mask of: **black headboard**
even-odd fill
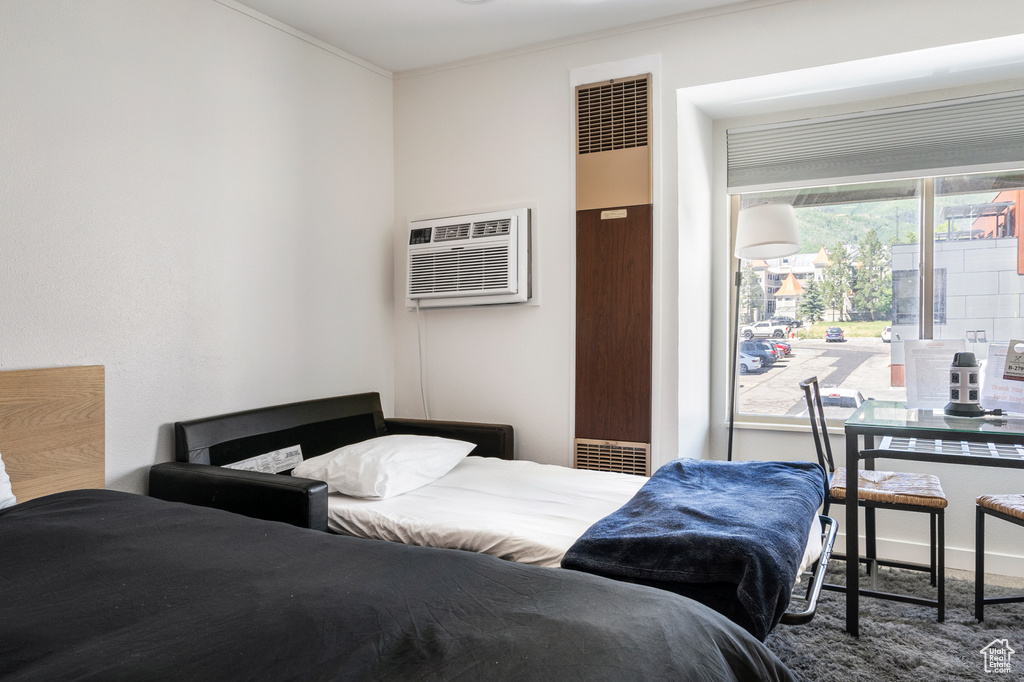
[[[304,458],[321,455],[343,446],[385,434],[385,423],[378,393],[373,392],[292,403],[175,423],[175,459],[181,461],[222,466],[258,455],[300,444]]]
[[[384,418],[379,393],[371,392],[285,404],[175,423],[175,457],[176,461],[221,466],[296,445],[301,445],[303,458],[314,457],[353,443],[388,434],[416,434],[442,436],[477,443],[473,455],[514,459],[514,437],[510,425]]]

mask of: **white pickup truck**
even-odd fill
[[[777,338],[783,338],[789,335],[790,330],[790,326],[774,324],[769,320],[761,321],[749,326],[742,327],[740,331],[741,335],[745,338],[752,338],[757,337],[766,338],[770,337]]]

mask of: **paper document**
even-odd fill
[[[254,471],[276,474],[293,468],[303,461],[300,444],[225,465],[225,468]]]
[[[908,408],[923,408],[930,409],[943,408],[949,403],[949,372],[955,353],[965,352],[965,342],[962,338],[954,340],[904,340],[907,401]]]

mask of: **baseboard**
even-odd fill
[[[877,544],[879,557],[908,562],[928,563],[929,549],[927,544],[878,539]],[[986,552],[985,561],[985,572],[990,574],[1024,578],[1024,556]],[[975,557],[973,548],[967,549],[946,546],[945,552],[946,567],[950,568],[971,571],[975,571]],[[833,551],[845,555],[846,541],[845,534],[838,533]],[[862,535],[860,546],[863,551],[864,543]]]

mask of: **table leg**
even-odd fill
[[[846,494],[846,631],[855,637],[859,637],[859,529],[858,496],[859,440],[857,434],[846,433],[846,469],[847,473]]]
[[[975,619],[980,622],[984,620],[984,583],[985,519],[980,506],[976,506],[976,538],[975,557],[976,561],[975,582]]]

